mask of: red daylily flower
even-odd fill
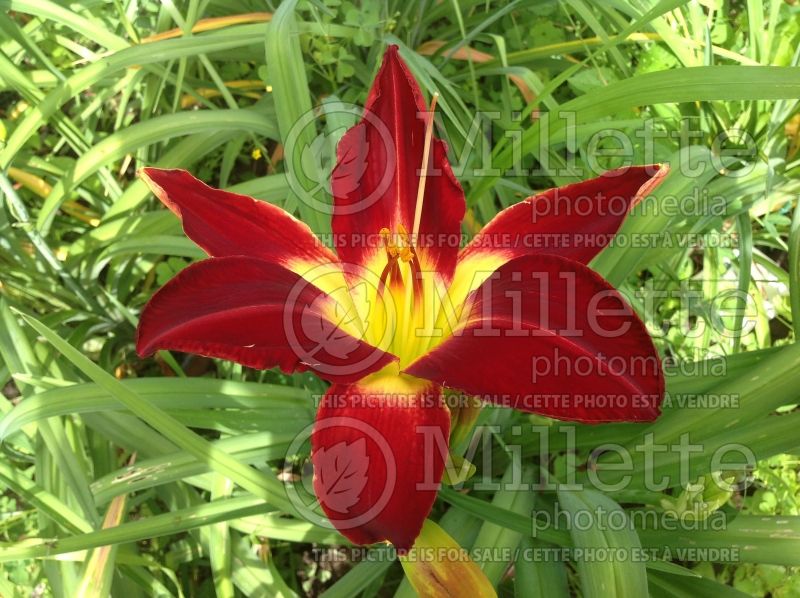
[[[358,545],[388,540],[400,551],[411,547],[433,505],[447,456],[423,438],[428,433],[447,442],[451,422],[442,389],[450,388],[506,406],[561,419],[586,422],[655,420],[665,388],[657,353],[642,322],[612,286],[586,266],[611,240],[630,209],[664,177],[665,169],[636,167],[610,172],[598,178],[541,193],[500,212],[463,250],[457,242],[466,207],[463,192],[448,163],[444,141],[428,138],[432,129],[421,90],[394,47],[388,49],[369,95],[364,119],[341,138],[332,183],[334,206],[332,224],[337,254],[323,245],[306,225],[274,205],[206,186],[185,171],[144,168],[143,176],[160,200],[181,218],[185,233],[212,257],[188,266],[154,295],[142,314],[136,347],[142,357],[165,348],[227,359],[255,368],[279,367],[286,372],[312,371],[333,383],[320,405],[311,444],[315,489],[326,515],[345,536]]]

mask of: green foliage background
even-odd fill
[[[800,383],[800,226],[800,115],[800,6],[792,0],[449,1],[284,1],[277,7],[253,1],[0,0],[0,338],[2,534],[0,596],[411,595],[398,564],[387,558],[330,564],[314,556],[345,541],[340,535],[294,516],[282,487],[308,474],[306,446],[286,470],[282,459],[296,433],[313,421],[315,397],[326,385],[309,375],[287,376],[176,354],[141,361],[132,350],[139,310],[158,287],[201,253],[134,175],[140,166],[186,167],[208,183],[246,193],[295,212],[320,233],[328,231],[327,218],[297,199],[286,176],[305,177],[307,160],[325,170],[348,120],[335,110],[338,102],[362,104],[386,43],[397,43],[426,92],[440,91],[439,116],[454,155],[464,157],[470,232],[505,207],[540,189],[575,181],[593,158],[609,169],[622,162],[589,142],[598,129],[616,128],[635,140],[650,125],[659,130],[655,160],[671,162],[674,170],[651,201],[656,210],[632,215],[622,235],[697,233],[703,243],[609,247],[591,265],[634,301],[668,363],[669,396],[736,395],[739,408],[683,408],[674,400],[654,425],[575,426],[577,453],[565,454],[559,425],[504,409],[486,408],[480,422],[497,426],[493,472],[509,468],[508,443],[523,444],[527,479],[585,477],[591,450],[610,441],[634,451],[635,478],[623,491],[604,493],[442,491],[433,515],[465,548],[502,549],[549,546],[650,548],[673,551],[671,560],[576,564],[500,559],[482,565],[502,595],[800,596],[800,524],[797,467]],[[684,532],[642,527],[633,532],[545,530],[531,539],[531,508],[546,514],[558,501],[575,509],[671,510],[725,513],[725,530]],[[704,448],[689,460],[694,482],[719,470],[745,485],[722,496],[694,491],[675,477],[679,465],[674,454],[657,454],[651,464],[633,450],[650,433],[657,442],[674,443],[686,432]],[[715,326],[715,301],[733,288],[752,298],[747,333],[730,335]],[[313,155],[281,152],[294,122],[316,107],[327,143],[313,145]],[[746,445],[760,460],[754,471],[711,463],[714,450],[731,442]],[[699,547],[736,547],[741,552],[735,563],[688,562],[676,550]],[[691,215],[658,210],[670,195],[722,198]],[[514,139],[520,140],[526,169],[546,162],[559,170],[557,177],[505,174],[515,163]],[[469,133],[476,111],[499,114],[472,148]],[[541,456],[538,436],[515,429],[533,422],[550,427],[550,454]],[[688,177],[681,170],[699,157],[719,159],[725,171],[709,168]],[[673,476],[663,493],[646,489],[645,476]],[[695,291],[689,304],[662,298],[687,286]],[[500,174],[476,174],[487,151]],[[745,132],[757,151],[721,156],[721,147],[746,149]],[[726,315],[724,328],[739,329],[743,316]],[[574,111],[575,123],[540,116]],[[646,147],[636,144],[633,162],[643,163]],[[697,135],[680,135],[688,121]]]

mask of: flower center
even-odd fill
[[[411,363],[443,336],[436,324],[441,305],[443,289],[439,288],[435,272],[423,271],[415,243],[419,235],[432,138],[434,113],[439,93],[434,93],[425,125],[425,134],[412,230],[410,235],[403,223],[396,223],[394,231],[387,227],[380,228],[380,234],[385,251],[385,264],[382,256],[378,256],[370,269],[380,275],[374,302],[376,308],[368,322],[366,334],[370,342],[399,357],[401,368]]]

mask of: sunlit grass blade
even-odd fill
[[[285,490],[275,477],[252,468],[237,461],[199,436],[157,407],[142,399],[135,393],[121,384],[112,376],[105,372],[43,324],[30,316],[22,315],[26,321],[56,347],[59,352],[92,380],[112,395],[134,413],[178,446],[200,459],[208,462],[217,472],[230,478],[253,494],[290,513],[294,512],[294,506],[287,500]]]

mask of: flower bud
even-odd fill
[[[426,520],[414,545],[406,554],[400,556],[401,564],[412,586],[421,597],[468,596],[479,598],[497,596],[493,587],[477,564],[472,561],[467,550],[461,547],[439,526],[430,520]]]

